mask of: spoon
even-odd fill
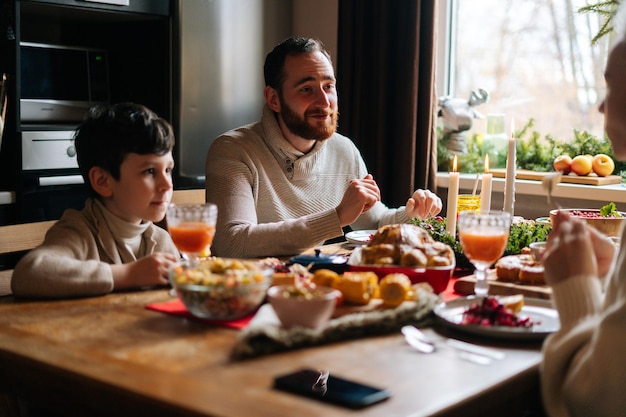
[[[418,329],[413,326],[406,325],[402,327],[401,331],[405,337],[407,343],[417,350],[423,353],[432,353],[435,351],[435,347],[434,343],[426,339],[425,335]]]
[[[547,194],[547,202],[550,207],[554,209],[562,209],[561,205],[559,203],[552,199],[552,193],[557,184],[561,181],[562,174],[558,172],[549,173],[542,178],[542,185]]]

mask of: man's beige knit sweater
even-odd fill
[[[337,133],[325,141],[318,141],[310,152],[304,154],[296,149],[283,137],[273,112],[265,105],[261,121],[228,132],[216,139],[209,150],[206,162],[206,179],[207,201],[218,204],[218,223],[213,249],[214,255],[232,257],[259,257],[297,254],[328,239],[337,237],[343,234],[335,209],[341,201],[350,180],[364,177],[368,172],[360,153],[351,140]],[[350,226],[355,230],[376,229],[385,224],[404,223],[409,220],[403,207],[391,210],[379,202]]]

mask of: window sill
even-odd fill
[[[564,183],[559,183],[553,192],[554,197],[578,199],[596,201],[612,201],[616,203],[626,203],[626,187],[622,184],[615,184],[598,186],[594,185],[588,185]],[[545,192],[540,181],[530,180],[516,180],[515,185],[515,191],[517,196],[522,195],[546,196]],[[460,174],[460,189],[466,191],[472,191],[474,187],[476,179],[476,174]],[[447,190],[449,183],[449,177],[448,173],[437,173],[437,188],[444,188]],[[493,178],[492,191],[504,193],[505,178]],[[478,186],[480,189],[480,179]]]
[[[564,183],[559,183],[552,194],[564,207],[579,208],[599,208],[609,202],[614,202],[620,211],[626,211],[626,187],[621,184],[615,184],[599,186]],[[530,180],[516,180],[515,187],[515,214],[528,218],[547,216],[550,209],[547,205],[545,192],[540,181]],[[503,199],[505,178],[493,178],[492,187],[492,208],[496,209],[501,207]],[[437,173],[437,192],[442,199],[445,208],[449,183],[449,175],[444,171]],[[471,193],[475,185],[476,174],[460,174],[459,193]],[[480,179],[478,185],[480,189]]]

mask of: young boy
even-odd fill
[[[170,125],[143,105],[128,103],[93,107],[75,133],[75,144],[80,171],[91,194],[82,211],[67,209],[62,217],[48,232],[42,245],[29,252],[16,266],[11,284],[15,296],[57,298],[101,295],[117,290],[167,284],[168,268],[179,259],[179,253],[167,232],[154,224],[163,219],[172,196],[172,180],[174,135]]]

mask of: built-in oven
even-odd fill
[[[24,222],[59,219],[66,209],[71,208],[82,209],[89,193],[79,172],[73,138],[75,130],[30,130],[21,132],[22,164],[20,175],[20,182],[16,198],[19,220]]]

